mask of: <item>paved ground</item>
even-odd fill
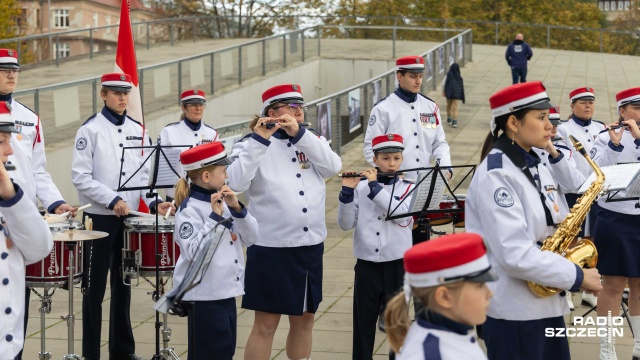
[[[615,92],[639,83],[640,75],[637,59],[629,56],[595,54],[565,51],[534,49],[535,54],[530,65],[529,79],[540,79],[544,81],[554,104],[560,105],[563,116],[568,115],[568,93],[574,88],[587,85],[595,88],[597,97],[596,118],[609,121],[615,117]],[[317,314],[314,330],[313,359],[350,359],[351,345],[354,259],[352,255],[351,233],[341,231],[334,220],[337,215],[337,196],[340,186],[339,180],[335,178],[327,182],[327,225],[329,232],[325,245],[324,299]],[[504,48],[500,47],[478,45],[473,47],[473,61],[461,71],[465,81],[467,103],[460,107],[459,128],[446,127],[447,138],[451,145],[454,164],[477,164],[481,145],[488,131],[490,115],[488,97],[497,90],[510,84],[510,73],[503,59]],[[151,288],[147,283],[143,283],[133,290],[131,313],[138,354],[148,359],[154,352],[154,316],[151,298],[147,293]],[[55,294],[51,313],[46,315],[46,334],[47,348],[56,359],[65,354],[67,346],[67,328],[59,316],[67,313],[67,292],[59,289]],[[39,303],[33,295],[29,305],[31,315],[27,335],[25,359],[37,359],[40,343]],[[576,338],[571,341],[572,357],[578,359],[597,359],[598,340],[594,338]],[[173,330],[171,344],[182,359],[186,359],[186,321],[182,318],[171,317],[169,322]],[[253,320],[253,313],[238,308],[238,334],[236,358],[242,359],[245,345]],[[343,152],[344,169],[362,169],[367,166],[362,158],[362,138],[357,138]],[[288,324],[285,319],[277,332],[272,351],[272,359],[287,359],[284,349]],[[80,292],[75,289],[74,312],[77,317],[75,332],[75,351],[81,352],[81,309]],[[633,342],[628,326],[624,326],[624,338],[617,340],[620,359],[630,359]],[[102,357],[108,358],[107,340],[109,297],[103,304],[103,338]],[[383,333],[377,333],[375,359],[385,359],[389,349]],[[444,99],[435,91],[430,95],[445,109]],[[579,306],[572,315],[580,315],[588,309]],[[78,62],[77,67],[91,67],[92,65]],[[444,226],[441,230],[451,231],[450,226]],[[575,295],[577,303],[581,295]],[[349,51],[349,45],[343,51]]]

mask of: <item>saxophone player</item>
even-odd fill
[[[545,338],[545,328],[565,328],[563,316],[569,311],[564,291],[549,297],[539,297],[527,288],[530,281],[560,289],[576,291],[580,289],[598,292],[601,288],[598,271],[594,269],[584,269],[554,252],[540,250],[544,240],[555,231],[554,226],[562,221],[558,200],[557,184],[550,172],[533,149],[546,147],[550,140],[553,126],[547,117],[551,103],[541,82],[528,82],[510,86],[492,95],[489,100],[492,112],[491,130],[482,149],[482,162],[478,167],[469,187],[466,205],[466,231],[480,234],[487,244],[489,261],[500,279],[488,285],[494,294],[482,329],[489,359],[493,360],[510,359],[570,359],[569,346],[566,338]],[[558,164],[564,155],[556,151],[555,156],[543,160]]]
[[[629,284],[629,317],[634,336],[633,360],[640,360],[640,262],[640,233],[637,225],[640,220],[640,209],[635,207],[636,201],[605,202],[604,197],[598,202],[600,207],[597,214],[594,230],[594,242],[599,254],[599,260],[597,267],[603,276],[603,290],[598,298],[597,316],[607,316],[609,311],[617,315],[625,284]],[[617,105],[620,116],[618,124],[624,127],[617,130],[603,131],[597,138],[591,152],[592,159],[598,166],[607,166],[619,163],[638,162],[640,158],[640,130],[636,122],[640,117],[640,86],[619,92],[616,96]],[[615,349],[613,343],[608,343],[606,338],[602,338],[600,359],[615,359]],[[619,197],[626,197],[623,193]]]

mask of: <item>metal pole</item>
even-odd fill
[[[36,89],[34,93],[34,106],[36,114],[38,114],[40,113],[39,108],[39,89]]]
[[[90,55],[90,59],[94,58],[93,57],[93,28],[91,28],[89,29],[90,35],[89,37],[90,43],[89,42],[90,47],[89,53]]]
[[[51,34],[51,29],[52,31],[51,25],[52,21],[51,2],[51,0],[47,0],[47,9],[48,17],[47,15],[48,29],[48,33]],[[49,51],[53,50],[52,49],[52,39],[50,35],[49,37]]]
[[[170,24],[169,27],[170,45],[173,46],[174,44],[174,28],[173,24]]]
[[[193,41],[195,44],[196,40],[196,20],[194,17],[193,24]]]
[[[266,40],[263,39],[262,42],[262,76],[265,76],[266,74]]]
[[[177,93],[178,98],[178,102],[180,102],[180,95],[182,92],[182,61],[179,61],[178,64],[178,95]]]
[[[97,79],[94,79],[92,82],[92,113],[97,113]]]
[[[56,34],[56,43],[55,54],[56,66],[59,66],[59,36],[60,35]]]
[[[397,17],[394,17],[394,23],[392,39],[392,58],[395,59],[396,57],[396,35],[397,28],[396,30],[397,22]]]
[[[550,48],[550,27],[551,26],[547,25],[547,48]]]
[[[283,35],[283,68],[286,68],[287,66],[286,55],[287,51],[286,40],[286,35]]]
[[[147,21],[146,28],[146,45],[147,51],[150,47],[150,25]]]
[[[495,45],[499,45],[499,26],[498,22],[495,22]]]
[[[321,36],[322,28],[319,24],[317,27],[317,54],[319,58],[321,55]]]
[[[238,57],[239,55],[238,62],[238,82],[240,86],[242,83],[242,46],[239,46],[238,49]]]
[[[300,32],[301,38],[301,42],[302,50],[301,54],[302,62],[306,61],[305,60],[305,40],[304,33],[302,32]]]
[[[341,110],[340,105],[340,96],[337,96],[336,101],[336,114],[337,134],[337,139],[336,143],[337,145],[335,148],[337,155],[339,156],[341,155],[342,139],[341,128],[342,130],[341,118],[340,114]]]
[[[215,90],[214,85],[214,53],[211,53],[210,58],[210,75],[211,79],[210,82],[211,94],[212,96]]]
[[[601,28],[600,33],[599,41],[600,49],[601,54],[603,51],[603,31]]]

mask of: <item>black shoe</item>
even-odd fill
[[[142,360],[144,359],[134,354],[128,354],[130,355],[120,356],[114,356],[110,355],[109,358],[109,360]]]
[[[378,328],[381,332],[386,333],[386,329],[384,319],[384,315],[382,314],[380,314],[378,320]]]

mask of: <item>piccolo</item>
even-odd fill
[[[16,166],[12,164],[4,164],[3,163],[5,170],[9,171],[13,171],[16,170]]]
[[[564,137],[558,136],[556,136],[550,139],[553,142],[560,141],[564,140]]]
[[[365,178],[359,173],[345,173],[337,175],[342,178],[352,178],[361,177]],[[405,172],[378,172],[377,175],[380,176],[392,176],[405,174]]]
[[[614,125],[610,125],[608,126],[608,130],[614,130],[616,129],[628,127],[627,125],[621,123],[621,124]],[[640,121],[636,121],[636,123],[639,127],[640,125]]]
[[[270,129],[274,127],[277,122],[265,122],[267,123],[262,123],[261,126],[264,126],[268,129]],[[298,125],[300,126],[307,127],[311,126],[311,123],[303,122],[305,123],[299,123]]]

